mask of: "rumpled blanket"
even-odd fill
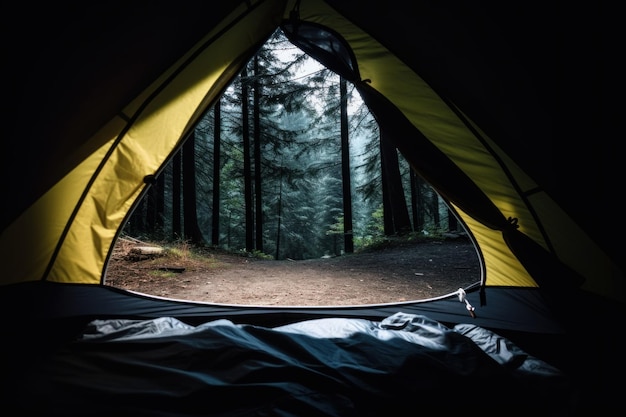
[[[352,318],[328,318],[309,320],[272,328],[215,320],[194,327],[170,316],[149,320],[116,319],[91,321],[79,338],[61,349],[32,375],[30,396],[19,401],[24,411],[37,415],[70,415],[199,416],[360,416],[405,415],[408,406],[418,416],[418,410],[464,411],[468,408],[481,408],[481,414],[538,410],[564,416],[570,400],[569,380],[559,369],[526,353],[510,341],[486,329],[468,324],[458,324],[451,329],[424,316],[399,312],[379,322]]]

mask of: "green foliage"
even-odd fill
[[[357,248],[364,248],[376,245],[387,240],[384,234],[383,213],[382,205],[371,213],[371,216],[361,234],[355,234],[354,243]]]
[[[151,270],[153,271],[149,271],[149,274],[158,278],[172,278],[177,275],[175,272],[162,270]]]
[[[258,250],[247,251],[244,249],[238,249],[240,250],[226,251],[234,254],[250,258],[253,258],[267,260],[272,260],[275,258],[271,255],[270,255]]]
[[[444,237],[444,233],[448,230],[441,227],[437,227],[433,225],[430,225],[420,232],[420,235],[426,237],[433,239],[443,239]]]
[[[330,225],[330,229],[326,231],[327,236],[328,235],[343,235],[344,233],[344,217],[343,215],[336,217],[336,222]]]

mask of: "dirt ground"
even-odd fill
[[[153,245],[130,238],[119,238],[108,266],[105,284],[111,286],[151,295],[184,300],[243,305],[286,306],[341,306],[400,302],[442,296],[480,281],[480,265],[474,245],[463,236],[441,240],[407,241],[392,243],[380,248],[336,257],[304,260],[268,260],[230,253],[215,249],[204,248],[201,252],[185,247],[165,251],[159,256],[135,254],[140,248]]]

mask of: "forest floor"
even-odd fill
[[[374,248],[340,256],[305,260],[269,260],[212,248],[193,248],[184,244],[170,247],[162,246],[163,252],[156,254],[146,254],[146,247],[159,247],[158,244],[144,242],[128,237],[119,238],[108,266],[105,285],[156,296],[183,300],[257,306],[338,306],[389,303],[431,298],[448,294],[480,281],[480,264],[474,244],[464,236],[452,235],[444,239],[391,240]]]

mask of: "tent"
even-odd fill
[[[99,354],[84,347],[72,353],[83,358],[77,373],[29,388],[39,366],[55,363],[56,376],[69,368],[65,343],[88,325],[99,329],[100,320],[117,320],[107,325],[127,335],[135,320],[183,320],[182,328],[220,319],[239,325],[272,329],[323,320],[367,320],[376,327],[407,313],[403,325],[423,316],[447,326],[468,323],[506,338],[532,358],[541,358],[572,375],[574,409],[622,407],[613,378],[624,371],[618,355],[616,326],[623,313],[624,274],[623,245],[615,243],[614,233],[620,229],[614,198],[620,168],[613,135],[614,114],[603,106],[616,72],[609,43],[616,27],[604,5],[559,5],[533,1],[513,5],[494,2],[430,1],[413,2],[336,0],[235,0],[215,2],[94,2],[82,5],[41,4],[36,12],[16,4],[4,34],[5,136],[2,144],[4,201],[0,218],[1,302],[6,329],[3,348],[9,399],[27,399],[34,412],[40,395],[47,407],[58,399],[65,409],[47,409],[49,414],[94,414],[107,409],[104,401],[90,412],[69,406],[73,400],[97,402],[98,396],[69,395],[66,387],[90,386],[90,367],[125,343],[99,344]],[[466,300],[477,310],[473,319],[455,293],[440,299],[385,305],[333,308],[275,308],[200,304],[148,297],[105,287],[106,265],[118,234],[155,177],[179,148],[204,111],[211,106],[268,37],[279,27],[303,50],[354,84],[380,125],[414,169],[451,203],[477,244],[485,268],[481,286],[467,290]],[[505,391],[497,378],[465,392],[480,395],[486,406]],[[102,387],[102,398],[148,398],[144,390]],[[442,379],[438,386],[460,391],[461,380]],[[162,415],[176,415],[174,402],[162,402]],[[249,415],[242,410],[221,410],[214,415]],[[516,397],[505,396],[518,407],[529,406]],[[123,373],[109,367],[111,382]],[[174,380],[153,389],[161,390],[178,385]],[[140,343],[128,349],[138,356]],[[142,415],[138,400],[131,409]]]

